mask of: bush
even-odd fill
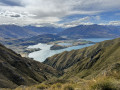
[[[106,79],[99,81],[99,80],[91,86],[91,89],[94,90],[120,90],[119,84],[117,83],[118,82],[113,79]]]
[[[56,86],[57,88],[61,88],[62,86],[62,84],[61,83],[57,83]]]
[[[63,90],[74,90],[74,87],[71,85],[65,85],[63,88]]]
[[[37,85],[37,88],[40,89],[44,89],[48,88],[48,86],[44,84]]]
[[[93,90],[116,90],[110,82],[104,82],[102,83],[97,83],[93,86],[92,87]]]
[[[60,83],[55,83],[57,84],[53,84],[51,87],[51,89],[58,90],[62,88],[62,84]]]

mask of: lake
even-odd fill
[[[29,54],[28,57],[33,58],[35,60],[42,62],[47,58],[59,53],[66,51],[76,50],[79,49],[93,45],[94,44],[90,44],[75,46],[69,47],[64,49],[56,50],[50,50],[50,47],[53,45],[49,45],[40,43],[39,44],[30,46],[27,48],[40,48],[41,50],[40,51],[36,51]],[[85,40],[95,42],[100,42],[105,40],[109,40],[113,38],[90,38],[92,39],[88,38],[90,39],[79,39],[81,40]],[[61,42],[60,44],[62,44]]]

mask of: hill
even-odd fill
[[[45,65],[39,62],[26,58],[21,57],[19,54],[17,54],[11,50],[0,44],[0,88],[14,88],[21,85],[31,85],[35,84],[40,83],[51,78],[51,77],[55,77],[60,75],[59,74],[56,70],[51,67],[47,65]]]
[[[108,38],[119,37],[120,35],[120,27],[116,26],[106,26],[94,24],[95,25],[80,25],[75,27],[69,28],[59,33],[58,35],[66,36],[72,38],[79,38],[77,39],[82,38]]]
[[[24,28],[32,31],[40,34],[53,34],[58,33],[64,30],[64,28],[59,28],[51,27],[47,27],[43,26],[45,27],[40,27],[32,26],[28,25],[30,26],[24,26]]]
[[[15,25],[0,25],[0,37],[3,38],[21,38],[30,37],[36,35],[36,33],[22,27]]]
[[[117,39],[105,41],[100,43],[95,44],[95,45],[78,50],[73,50],[69,52],[66,51],[62,53],[58,54],[46,59],[43,63],[51,66],[56,69],[60,71],[64,71],[64,79],[71,78],[69,77],[74,77],[78,76],[80,78],[91,78],[95,77],[101,73],[106,73],[114,69],[119,70],[120,60],[120,42],[120,38],[117,38]]]
[[[44,34],[54,34],[62,31],[64,29],[62,28],[48,27],[43,27],[29,26],[23,26],[25,27],[14,25],[0,25],[0,38],[26,38],[39,35]]]
[[[29,38],[19,39],[15,40],[11,40],[9,43],[8,41],[4,44],[13,44],[16,45],[14,44],[25,46],[30,45],[34,45],[40,43],[47,43],[53,41],[61,40],[65,40],[67,39],[63,38],[60,36],[53,34],[45,34],[41,35],[35,36]]]

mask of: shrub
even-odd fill
[[[63,88],[63,90],[74,90],[74,87],[71,85],[65,85]]]
[[[61,88],[62,86],[62,84],[61,83],[57,83],[56,86],[57,88]]]
[[[101,83],[97,83],[94,85],[92,87],[93,90],[116,90],[110,82],[99,82]]]
[[[106,79],[102,80],[104,79],[100,80],[99,80],[92,85],[91,88],[93,90],[120,90],[119,84],[118,83],[115,79],[107,78]]]
[[[40,89],[44,89],[48,88],[48,86],[44,84],[37,85],[37,88]]]
[[[62,88],[62,84],[60,83],[55,83],[57,84],[53,84],[51,87],[51,89],[58,90],[59,89],[60,90]]]

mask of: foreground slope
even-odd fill
[[[54,76],[58,76],[58,72],[54,69],[52,67],[48,66],[36,61],[21,57],[19,54],[17,54],[11,50],[7,48],[0,44],[0,88],[14,88],[20,85],[31,85],[36,84],[49,79]]]
[[[117,39],[105,41],[100,43],[95,44],[95,45],[78,50],[73,50],[69,52],[67,52],[67,51],[60,54],[58,54],[46,59],[46,61],[44,61],[44,63],[49,65],[58,70],[63,71],[65,72],[64,77],[65,79],[74,76],[78,76],[82,78],[91,78],[100,74],[101,73],[106,73],[110,71],[114,68],[116,68],[118,69],[120,65],[120,38],[117,38]]]

